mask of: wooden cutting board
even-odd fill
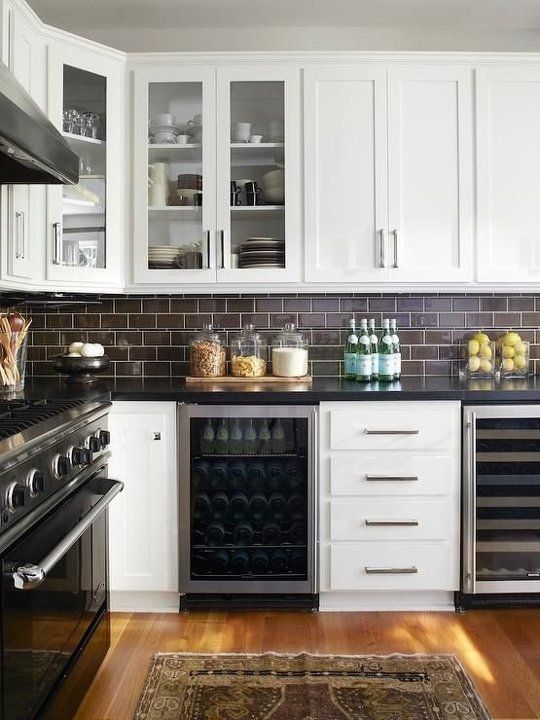
[[[280,377],[269,375],[261,377],[236,377],[232,376],[212,377],[196,377],[188,376],[185,378],[186,384],[206,384],[204,383],[220,384],[224,383],[228,384],[277,383],[312,383],[312,377],[308,375],[301,377]]]

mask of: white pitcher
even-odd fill
[[[150,206],[167,206],[169,183],[169,167],[167,163],[155,163],[148,166],[148,180],[149,196],[148,201]]]

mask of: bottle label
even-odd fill
[[[394,362],[394,374],[399,375],[401,375],[401,354],[402,353],[398,352],[393,354]]]
[[[356,375],[356,371],[357,357],[356,353],[345,353],[344,358],[344,367],[345,375]]]
[[[377,353],[372,353],[371,356],[372,370],[372,374],[374,375],[378,375],[379,371],[379,354]]]
[[[387,345],[391,345],[392,343],[392,341],[391,336],[387,335],[385,335],[381,338],[381,342],[385,343]]]
[[[394,374],[394,368],[393,355],[379,354],[379,376],[389,376]]]
[[[354,345],[358,343],[358,336],[354,334],[352,334],[348,336],[347,340],[349,344],[354,344]]]
[[[370,345],[370,341],[368,336],[364,335],[365,336],[361,336],[359,342],[363,345]]]
[[[371,355],[359,355],[357,358],[357,370],[356,372],[358,377],[370,377],[372,372]]]

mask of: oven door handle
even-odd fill
[[[40,585],[50,571],[70,548],[75,544],[84,533],[108,506],[115,496],[123,490],[125,484],[119,481],[114,481],[114,485],[110,489],[63,539],[56,547],[52,550],[37,564],[25,564],[18,566],[12,574],[14,588],[22,590],[30,590]]]

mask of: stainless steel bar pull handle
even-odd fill
[[[383,526],[412,526],[416,527],[419,526],[419,521],[414,519],[406,520],[383,520],[385,519],[376,520],[366,519],[365,522],[366,526],[372,527]]]
[[[388,430],[370,429],[366,428],[363,432],[367,435],[418,435],[420,431],[417,429]]]
[[[61,265],[62,263],[61,253],[62,249],[61,244],[61,238],[60,223],[56,221],[53,225],[54,249],[53,260],[53,264],[57,265]]]
[[[393,268],[397,268],[399,267],[398,258],[398,233],[397,229],[394,229],[392,234],[393,234],[394,241],[393,246],[394,253]]]
[[[111,488],[92,508],[62,540],[56,547],[52,550],[37,564],[30,563],[19,566],[12,574],[15,589],[26,590],[31,589],[41,584],[50,571],[106,508],[117,494],[123,490],[124,483],[117,480]]]
[[[380,229],[378,232],[379,244],[379,268],[386,268],[385,249],[385,244],[384,229]]]
[[[366,481],[419,481],[419,476],[394,475],[366,475],[365,477]]]
[[[23,251],[21,248],[21,238],[23,238],[24,228],[23,222],[24,214],[22,211],[17,211],[15,214],[15,254],[16,258],[24,258]],[[24,239],[22,242],[24,243]]]
[[[220,230],[219,229],[218,234],[220,241],[220,267],[221,269],[225,269],[225,260],[224,237],[224,230]]]
[[[206,230],[205,232],[206,244],[206,269],[210,269],[211,267],[210,250],[210,245],[211,241],[210,236],[210,230]]]
[[[365,569],[366,574],[418,574],[418,569],[416,566],[404,567],[401,568],[397,567],[372,567],[366,566]]]

